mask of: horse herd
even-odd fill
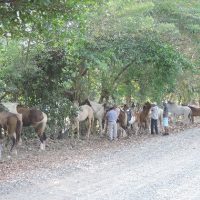
[[[16,147],[20,140],[21,136],[22,126],[32,126],[37,134],[41,142],[40,147],[41,150],[45,150],[45,144],[46,138],[45,129],[47,122],[47,115],[43,112],[35,108],[30,108],[26,106],[22,106],[15,103],[1,103],[0,106],[0,160],[1,158],[1,152],[2,146],[1,142],[2,134],[2,128],[6,136],[12,140],[12,143],[10,151],[11,153],[14,148],[16,153]],[[71,125],[73,132],[77,128],[77,137],[79,140],[79,123],[83,121],[88,120],[88,124],[87,137],[89,139],[91,131],[96,131],[94,124],[95,118],[98,122],[98,130],[101,137],[106,131],[106,121],[105,117],[106,113],[109,108],[106,104],[101,104],[88,99],[83,102],[81,106],[76,103],[75,105],[78,109],[77,116],[71,120]],[[129,107],[117,107],[116,110],[118,114],[118,130],[121,130],[121,134],[125,133],[129,130],[132,130],[137,135],[142,132],[149,130],[150,117],[151,103],[147,102],[140,108],[139,108],[133,104]],[[169,113],[175,117],[183,116],[184,123],[194,122],[194,116],[200,116],[200,108],[196,106],[192,105],[186,106],[178,105],[168,101],[167,105]],[[159,107],[159,123],[162,128],[162,120],[163,110]]]
[[[141,108],[139,108],[133,104],[127,108],[122,107],[118,106],[116,110],[118,114],[118,129],[122,131],[122,132],[126,132],[131,129],[136,135],[145,131],[149,131],[150,117],[150,113],[152,105],[150,102],[146,102]],[[79,106],[78,116],[75,119],[75,124],[74,128],[79,126],[79,122],[83,121],[88,118],[88,128],[87,137],[89,138],[92,128],[94,120],[95,119],[98,121],[100,137],[106,132],[106,122],[105,115],[109,107],[105,104],[101,104],[91,100],[87,99],[87,100],[83,102],[81,106]],[[194,105],[184,106],[175,104],[175,103],[168,101],[167,104],[168,110],[172,118],[176,119],[181,116],[183,117],[183,124],[187,124],[194,121],[194,116],[200,116],[200,108]],[[161,129],[162,127],[163,109],[159,107],[159,125]],[[77,131],[79,139],[79,127]]]

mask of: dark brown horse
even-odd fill
[[[151,104],[148,102],[146,102],[143,107],[142,111],[137,112],[135,113],[136,121],[138,125],[138,130],[137,129],[136,134],[142,130],[142,129],[147,130],[149,125],[149,113],[151,108]]]
[[[128,119],[127,114],[124,110],[120,109],[118,109],[119,114],[117,122],[118,122],[121,127],[125,130],[127,129],[128,123]]]
[[[4,128],[4,132],[7,137],[12,139],[12,143],[11,147],[10,152],[12,151],[14,147],[16,147],[20,139],[21,133],[21,129],[22,123],[20,119],[18,118],[17,114],[12,113],[7,111],[4,111],[0,112],[0,129]],[[17,154],[17,151],[16,152]]]
[[[45,147],[46,135],[44,131],[46,126],[47,120],[47,115],[43,112],[35,108],[30,108],[26,106],[18,105],[17,106],[17,112],[21,114],[22,114],[22,118],[23,124],[24,127],[31,126],[35,129],[35,131],[37,134],[41,142],[40,148],[41,150],[45,150]]]
[[[192,112],[191,115],[191,120],[193,124],[194,122],[194,117],[199,116],[200,116],[200,108],[196,106],[191,105],[187,106],[190,108]]]

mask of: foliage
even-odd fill
[[[192,98],[199,99],[199,30],[200,8],[197,1],[175,0],[164,1],[154,0],[147,0],[143,1],[133,0],[124,1],[120,0],[99,1],[87,0],[70,1],[60,0],[44,0],[14,1],[10,0],[9,3],[0,3],[0,15],[1,19],[0,30],[1,35],[0,46],[0,77],[1,99],[19,101],[28,105],[37,107],[48,113],[49,123],[53,132],[59,127],[63,127],[63,119],[76,113],[70,100],[82,101],[88,97],[97,101],[113,101],[120,103],[133,100],[143,102],[147,100],[158,101],[173,96],[181,102],[189,102]]]

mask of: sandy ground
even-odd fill
[[[200,127],[198,126],[166,136],[158,135],[149,135],[135,136],[117,141],[111,142],[94,136],[90,141],[83,140],[73,146],[69,140],[53,141],[49,140],[46,152],[39,152],[36,150],[37,140],[29,141],[19,148],[19,156],[10,160],[5,158],[0,164],[0,200],[38,200],[42,199],[55,200],[106,200],[110,199],[115,200],[200,200],[200,162],[199,158],[200,152]]]

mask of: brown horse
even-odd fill
[[[191,115],[191,120],[193,124],[194,122],[194,117],[199,116],[200,116],[200,108],[196,106],[192,105],[187,106],[190,108],[192,112]]]
[[[116,110],[119,112],[118,119],[117,121],[121,127],[125,130],[127,129],[128,123],[128,119],[127,114],[124,110],[117,108]]]
[[[45,150],[45,145],[46,135],[44,131],[46,126],[47,120],[47,115],[43,112],[35,108],[30,108],[26,106],[18,105],[17,106],[17,112],[21,114],[22,114],[22,118],[23,124],[24,127],[31,126],[35,129],[35,131],[37,134],[39,138],[41,143],[40,148],[41,150]]]
[[[21,133],[21,125],[22,127],[21,121],[16,114],[9,112],[5,111],[1,111],[3,112],[0,112],[0,129],[2,129],[3,128],[5,133],[8,137],[12,139],[12,145],[10,151],[10,152],[12,151],[14,147],[16,147],[19,141]],[[17,154],[17,151],[16,152]]]
[[[151,108],[151,104],[148,102],[146,102],[143,107],[142,111],[136,112],[135,114],[136,120],[137,126],[138,124],[138,129],[136,131],[136,136],[137,134],[137,133],[141,131],[142,129],[147,130],[149,125],[149,113]]]

